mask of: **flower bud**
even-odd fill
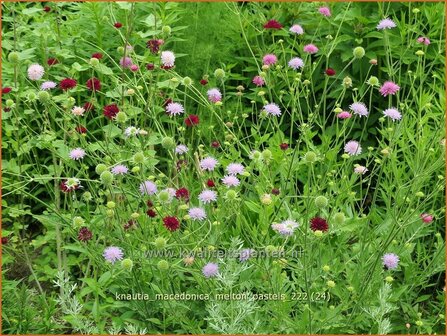
[[[91,66],[95,67],[99,65],[100,62],[99,59],[95,58],[91,58],[89,62]]]
[[[107,170],[107,166],[104,164],[98,164],[95,169],[95,172],[99,175],[100,175],[105,171]]]
[[[120,111],[120,112],[117,113],[116,118],[117,122],[121,123],[125,123],[127,120],[127,116],[125,112]]]
[[[339,225],[344,223],[345,219],[345,217],[344,213],[340,212],[334,215],[334,222]]]
[[[317,156],[314,152],[311,151],[307,152],[304,156],[304,160],[308,163],[313,163],[317,160]]]
[[[165,238],[161,237],[159,237],[155,239],[154,244],[157,249],[164,249],[162,248],[166,247],[167,242]]]
[[[321,208],[325,208],[328,204],[328,199],[324,196],[320,196],[316,197],[314,202],[316,206],[316,207]]]
[[[169,263],[165,260],[160,260],[157,264],[158,269],[161,271],[167,271],[169,268]]]
[[[363,58],[365,54],[365,50],[364,48],[359,46],[359,47],[354,48],[353,53],[354,57],[358,59],[359,59]]]
[[[132,269],[133,265],[133,261],[131,259],[127,258],[121,261],[121,265],[123,269],[130,271]]]
[[[219,68],[214,71],[214,76],[219,79],[223,79],[225,76],[225,71],[223,69]]]
[[[106,170],[107,171],[103,171],[100,175],[100,179],[102,183],[106,185],[110,185],[113,182],[114,178],[113,174],[110,171]]]
[[[175,146],[175,142],[173,138],[171,137],[164,137],[161,143],[163,148],[168,149],[170,149],[174,147]]]
[[[162,32],[167,35],[170,35],[172,30],[171,31],[171,27],[166,25],[162,27]]]
[[[49,93],[46,91],[39,91],[37,95],[40,102],[45,103],[49,101],[51,97]]]
[[[330,288],[334,288],[335,286],[335,282],[331,280],[327,281],[327,286]]]

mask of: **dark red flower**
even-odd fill
[[[326,220],[320,217],[315,217],[310,220],[311,225],[310,226],[313,231],[317,231],[317,230],[325,232],[328,231],[328,224]]]
[[[84,126],[80,125],[75,128],[75,129],[78,133],[83,134],[84,134],[88,131],[87,130]]]
[[[280,194],[280,190],[276,188],[273,188],[271,191],[272,194],[275,195],[279,195]]]
[[[147,42],[147,48],[150,49],[153,54],[156,54],[159,50],[160,46],[164,44],[164,40],[158,39],[152,39],[148,41]]]
[[[92,236],[92,232],[86,227],[81,227],[78,234],[78,239],[83,242],[85,242],[91,240],[93,235]]]
[[[8,243],[8,237],[2,237],[1,240],[1,244],[4,245]]]
[[[216,186],[215,185],[215,184],[213,180],[209,179],[208,178],[206,185],[207,183],[207,186],[211,188]]]
[[[159,67],[162,69],[168,70],[174,67],[172,66],[163,65]]]
[[[269,20],[263,27],[266,29],[280,29],[284,27],[277,21],[272,19],[273,20]]]
[[[50,12],[51,10],[52,9],[48,6],[46,6],[42,9],[46,12]]]
[[[90,102],[86,102],[83,107],[86,112],[92,111],[94,109],[94,105]]]
[[[205,85],[208,84],[208,80],[204,79],[201,79],[200,82],[201,85]]]
[[[65,91],[70,89],[74,88],[77,84],[76,80],[69,78],[64,78],[60,83],[60,85],[61,89]]]
[[[214,141],[211,143],[211,147],[216,148],[220,147],[220,143],[218,141]]]
[[[155,66],[153,63],[149,63],[146,65],[146,69],[152,71],[150,70],[154,70]]]
[[[115,104],[112,104],[108,105],[103,108],[103,112],[104,116],[105,116],[109,119],[113,119],[119,111],[119,109],[117,105]]]
[[[101,84],[100,80],[94,77],[88,79],[86,83],[86,87],[87,86],[89,90],[94,91],[99,91],[101,88]]]
[[[176,217],[170,216],[166,216],[168,217],[164,217],[163,220],[164,225],[168,230],[172,231],[176,231],[180,227],[180,223]]]
[[[157,214],[153,209],[150,209],[146,212],[147,214],[150,218],[153,218],[157,216]]]
[[[167,98],[163,104],[163,107],[165,107],[169,104],[173,102],[174,101],[170,98],[168,98],[168,100]]]
[[[329,68],[325,70],[326,75],[330,76],[334,76],[336,73],[334,69],[330,68]]]
[[[60,185],[60,190],[65,193],[68,193],[73,191],[79,189],[79,186],[77,185],[72,187],[68,187],[66,184],[67,180],[63,181],[62,181]]]
[[[55,58],[50,58],[47,60],[47,64],[50,66],[52,66],[59,63],[59,61]]]
[[[121,28],[123,26],[122,23],[118,22],[117,21],[114,25],[115,28]]]
[[[3,111],[4,109],[4,112],[10,112],[11,109],[8,107],[4,107]]]
[[[181,188],[177,190],[176,191],[175,196],[177,199],[181,199],[185,201],[186,203],[189,199],[189,191],[185,188]]]
[[[289,147],[290,146],[286,143],[281,143],[280,145],[280,149],[283,150],[287,150]]]
[[[199,117],[196,115],[192,114],[185,118],[185,123],[188,127],[192,127],[199,124]]]
[[[123,225],[124,230],[128,230],[135,227],[136,225],[136,224],[135,220],[129,220],[128,222]]]
[[[103,58],[103,57],[102,53],[95,53],[93,54],[92,54],[91,58],[95,58],[98,59],[98,60]]]
[[[149,199],[146,203],[148,208],[152,208],[153,206],[153,202],[150,200]]]
[[[12,88],[10,87],[6,87],[2,88],[2,94],[7,94],[11,92],[12,90]]]

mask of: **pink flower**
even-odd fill
[[[128,172],[128,168],[124,165],[115,165],[111,170],[111,172],[115,175],[123,175],[127,173]]]
[[[422,44],[429,45],[431,43],[429,39],[425,37],[419,37],[417,40],[417,42]]]
[[[213,88],[209,90],[208,89],[207,94],[208,98],[210,102],[214,103],[219,102],[222,100],[222,95],[218,88]]]
[[[129,57],[124,57],[122,58],[121,58],[119,62],[121,67],[126,68],[130,68],[133,64],[132,59]]]
[[[349,112],[345,111],[343,111],[337,114],[337,116],[338,118],[343,119],[348,119],[352,117],[352,116]]]
[[[71,159],[76,160],[83,159],[85,155],[86,154],[84,150],[80,148],[76,148],[76,149],[71,150],[69,156]]]
[[[314,54],[318,52],[319,49],[313,44],[309,44],[304,46],[303,51],[310,54]]]
[[[360,146],[359,142],[355,141],[356,140],[351,140],[346,143],[344,149],[345,153],[346,153],[352,156],[356,155],[361,154],[362,150],[361,146]]]
[[[134,72],[138,71],[139,67],[137,66],[139,65],[133,64],[128,68],[133,72]]]
[[[206,213],[204,209],[197,207],[193,208],[190,208],[188,212],[188,214],[192,220],[196,220],[201,221],[207,218]]]
[[[357,174],[361,174],[361,175],[365,174],[368,170],[366,167],[359,165],[354,168],[354,172]]]
[[[163,51],[161,54],[161,61],[164,67],[169,67],[169,68],[174,66],[175,60],[175,56],[173,52],[171,51]]]
[[[277,61],[277,57],[273,54],[268,54],[263,57],[263,64],[266,65],[272,65],[276,63]]]
[[[420,215],[421,218],[424,223],[428,223],[427,224],[432,222],[433,220],[433,216],[427,213],[424,213]]]
[[[302,59],[297,57],[293,58],[288,62],[289,67],[290,67],[295,70],[297,70],[303,67],[304,65],[304,63]]]
[[[396,26],[396,24],[390,19],[387,18],[380,21],[376,28],[379,30],[389,29],[397,27]]]
[[[240,183],[239,179],[236,176],[232,175],[226,175],[222,180],[223,184],[224,184],[228,187],[238,186]]]
[[[122,250],[119,247],[111,246],[104,250],[103,257],[104,255],[105,260],[113,264],[117,261],[122,259],[123,258],[123,254]]]
[[[27,71],[28,73],[28,78],[31,80],[40,80],[43,76],[45,72],[43,67],[41,65],[37,64],[34,64],[30,65]]]
[[[76,106],[74,106],[71,111],[73,115],[79,116],[83,116],[83,115],[85,111],[86,110],[82,107]]]
[[[215,158],[211,157],[207,157],[203,159],[202,159],[199,164],[201,169],[203,170],[212,171],[214,170],[218,163],[218,162]]]
[[[401,120],[402,116],[400,112],[395,108],[389,108],[384,111],[383,114],[391,119],[393,120],[391,121]]]
[[[255,85],[259,87],[259,86],[263,86],[265,83],[264,79],[260,76],[255,76],[252,81]]]
[[[241,174],[243,173],[245,168],[244,167],[242,164],[238,163],[230,163],[226,168],[227,173],[230,175],[234,175]]]
[[[330,9],[327,7],[320,7],[319,9],[319,13],[326,17],[330,17],[331,15]]]
[[[174,103],[169,103],[166,107],[166,111],[169,115],[173,116],[178,115],[184,113],[184,109],[183,107],[180,103],[176,103],[172,102]]]
[[[278,105],[274,103],[269,103],[271,104],[266,104],[263,108],[263,112],[264,110],[267,114],[275,116],[279,116],[281,115],[281,111]]]
[[[379,90],[380,93],[385,97],[391,94],[392,95],[396,94],[396,93],[400,88],[398,85],[393,82],[389,81],[386,81]]]

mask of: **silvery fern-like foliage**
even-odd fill
[[[378,296],[378,306],[366,308],[362,309],[377,323],[378,329],[377,333],[382,335],[387,334],[391,331],[391,321],[385,316],[397,308],[388,302],[391,292],[391,284],[385,283],[380,290]]]
[[[147,332],[147,328],[141,329],[134,325],[127,323],[125,327],[125,334],[130,335],[145,335]]]

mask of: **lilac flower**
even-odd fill
[[[290,220],[286,220],[281,223],[277,224],[273,224],[271,225],[272,229],[276,231],[282,235],[287,236],[288,236],[292,235],[294,231],[299,225],[296,221]]]
[[[184,109],[182,105],[179,103],[169,103],[166,107],[166,111],[169,115],[173,116],[177,115],[182,114],[184,113]]]
[[[227,175],[222,178],[222,182],[228,187],[238,186],[240,183],[239,179],[236,177],[232,175]]]
[[[310,54],[314,54],[318,52],[319,49],[313,44],[309,44],[304,46],[303,51]]]
[[[386,269],[394,269],[398,267],[399,259],[399,258],[396,254],[392,253],[388,253],[384,255],[382,259],[383,263],[384,266],[388,268]]]
[[[345,153],[346,153],[352,156],[356,155],[361,154],[362,150],[361,146],[360,146],[359,142],[355,141],[356,140],[351,140],[346,143],[344,149]]]
[[[365,104],[360,102],[355,102],[349,106],[353,113],[360,116],[366,116],[370,113],[369,112]]]
[[[115,165],[111,170],[111,172],[115,175],[123,175],[128,173],[128,168],[124,165]]]
[[[272,103],[265,105],[263,108],[264,111],[268,113],[267,114],[275,116],[279,116],[281,115],[281,111],[278,105],[274,103]]]
[[[401,120],[402,116],[401,114],[396,108],[392,107],[387,109],[383,112],[384,115],[392,119],[392,121]]]
[[[72,150],[71,149],[69,156],[71,159],[76,160],[83,159],[86,153],[83,149],[79,148],[77,148]]]
[[[45,72],[44,68],[41,65],[37,64],[33,64],[29,66],[27,71],[28,75],[28,78],[31,80],[40,80],[43,76]]]
[[[397,93],[397,90],[398,92],[400,88],[398,85],[391,81],[386,81],[379,90],[380,93],[385,97],[390,94],[393,95]]]
[[[201,202],[205,204],[207,204],[217,200],[217,194],[215,191],[206,189],[200,193],[198,197]]]
[[[327,7],[320,7],[319,9],[319,13],[326,17],[330,17],[331,15],[330,9]]]
[[[188,212],[188,214],[192,220],[196,220],[201,221],[207,218],[206,213],[204,209],[197,207],[193,208],[190,208]]]
[[[121,260],[122,260],[123,256],[123,251],[118,247],[112,246],[105,248],[103,255],[106,261],[112,263],[113,265],[116,261]]]
[[[387,18],[380,21],[376,28],[379,30],[389,29],[397,27],[396,26],[396,24],[391,19]]]
[[[119,62],[120,66],[124,68],[130,68],[133,64],[133,62],[131,58],[129,57],[122,57]]]
[[[254,251],[255,250],[251,249],[248,248],[246,249],[241,250],[239,256],[239,260],[240,262],[244,262],[249,259],[252,255]]]
[[[304,63],[302,59],[297,57],[293,58],[288,62],[289,67],[290,67],[295,70],[297,70],[303,67],[304,65]]]
[[[182,155],[183,154],[187,153],[189,149],[188,148],[186,145],[181,144],[177,146],[175,150],[176,154]]]
[[[41,84],[41,90],[48,90],[53,89],[58,85],[54,82],[51,81],[47,81]]]
[[[303,28],[299,25],[298,24],[294,24],[289,30],[291,32],[298,35],[302,35],[304,32]]]
[[[215,263],[208,263],[203,267],[202,272],[205,277],[208,278],[217,276],[219,272],[218,265]]]
[[[175,56],[173,52],[171,51],[163,51],[161,54],[161,61],[164,67],[173,67],[175,62]]]
[[[210,102],[214,103],[219,102],[222,100],[222,95],[218,88],[213,88],[209,90],[208,89],[207,94],[208,98]]]
[[[244,167],[242,164],[236,163],[230,163],[226,168],[227,173],[230,175],[234,175],[241,174],[243,173],[245,168]]]
[[[368,170],[366,167],[359,165],[354,168],[354,172],[357,174],[361,174],[361,175],[365,174]]]
[[[252,81],[255,85],[259,87],[264,85],[265,83],[264,79],[260,76],[255,76]]]
[[[212,171],[214,170],[218,163],[218,161],[212,157],[206,157],[200,161],[200,168],[203,170]]]
[[[157,188],[156,184],[151,181],[144,181],[144,182],[140,184],[139,188],[140,192],[144,195],[152,195],[156,193],[157,193]]]

